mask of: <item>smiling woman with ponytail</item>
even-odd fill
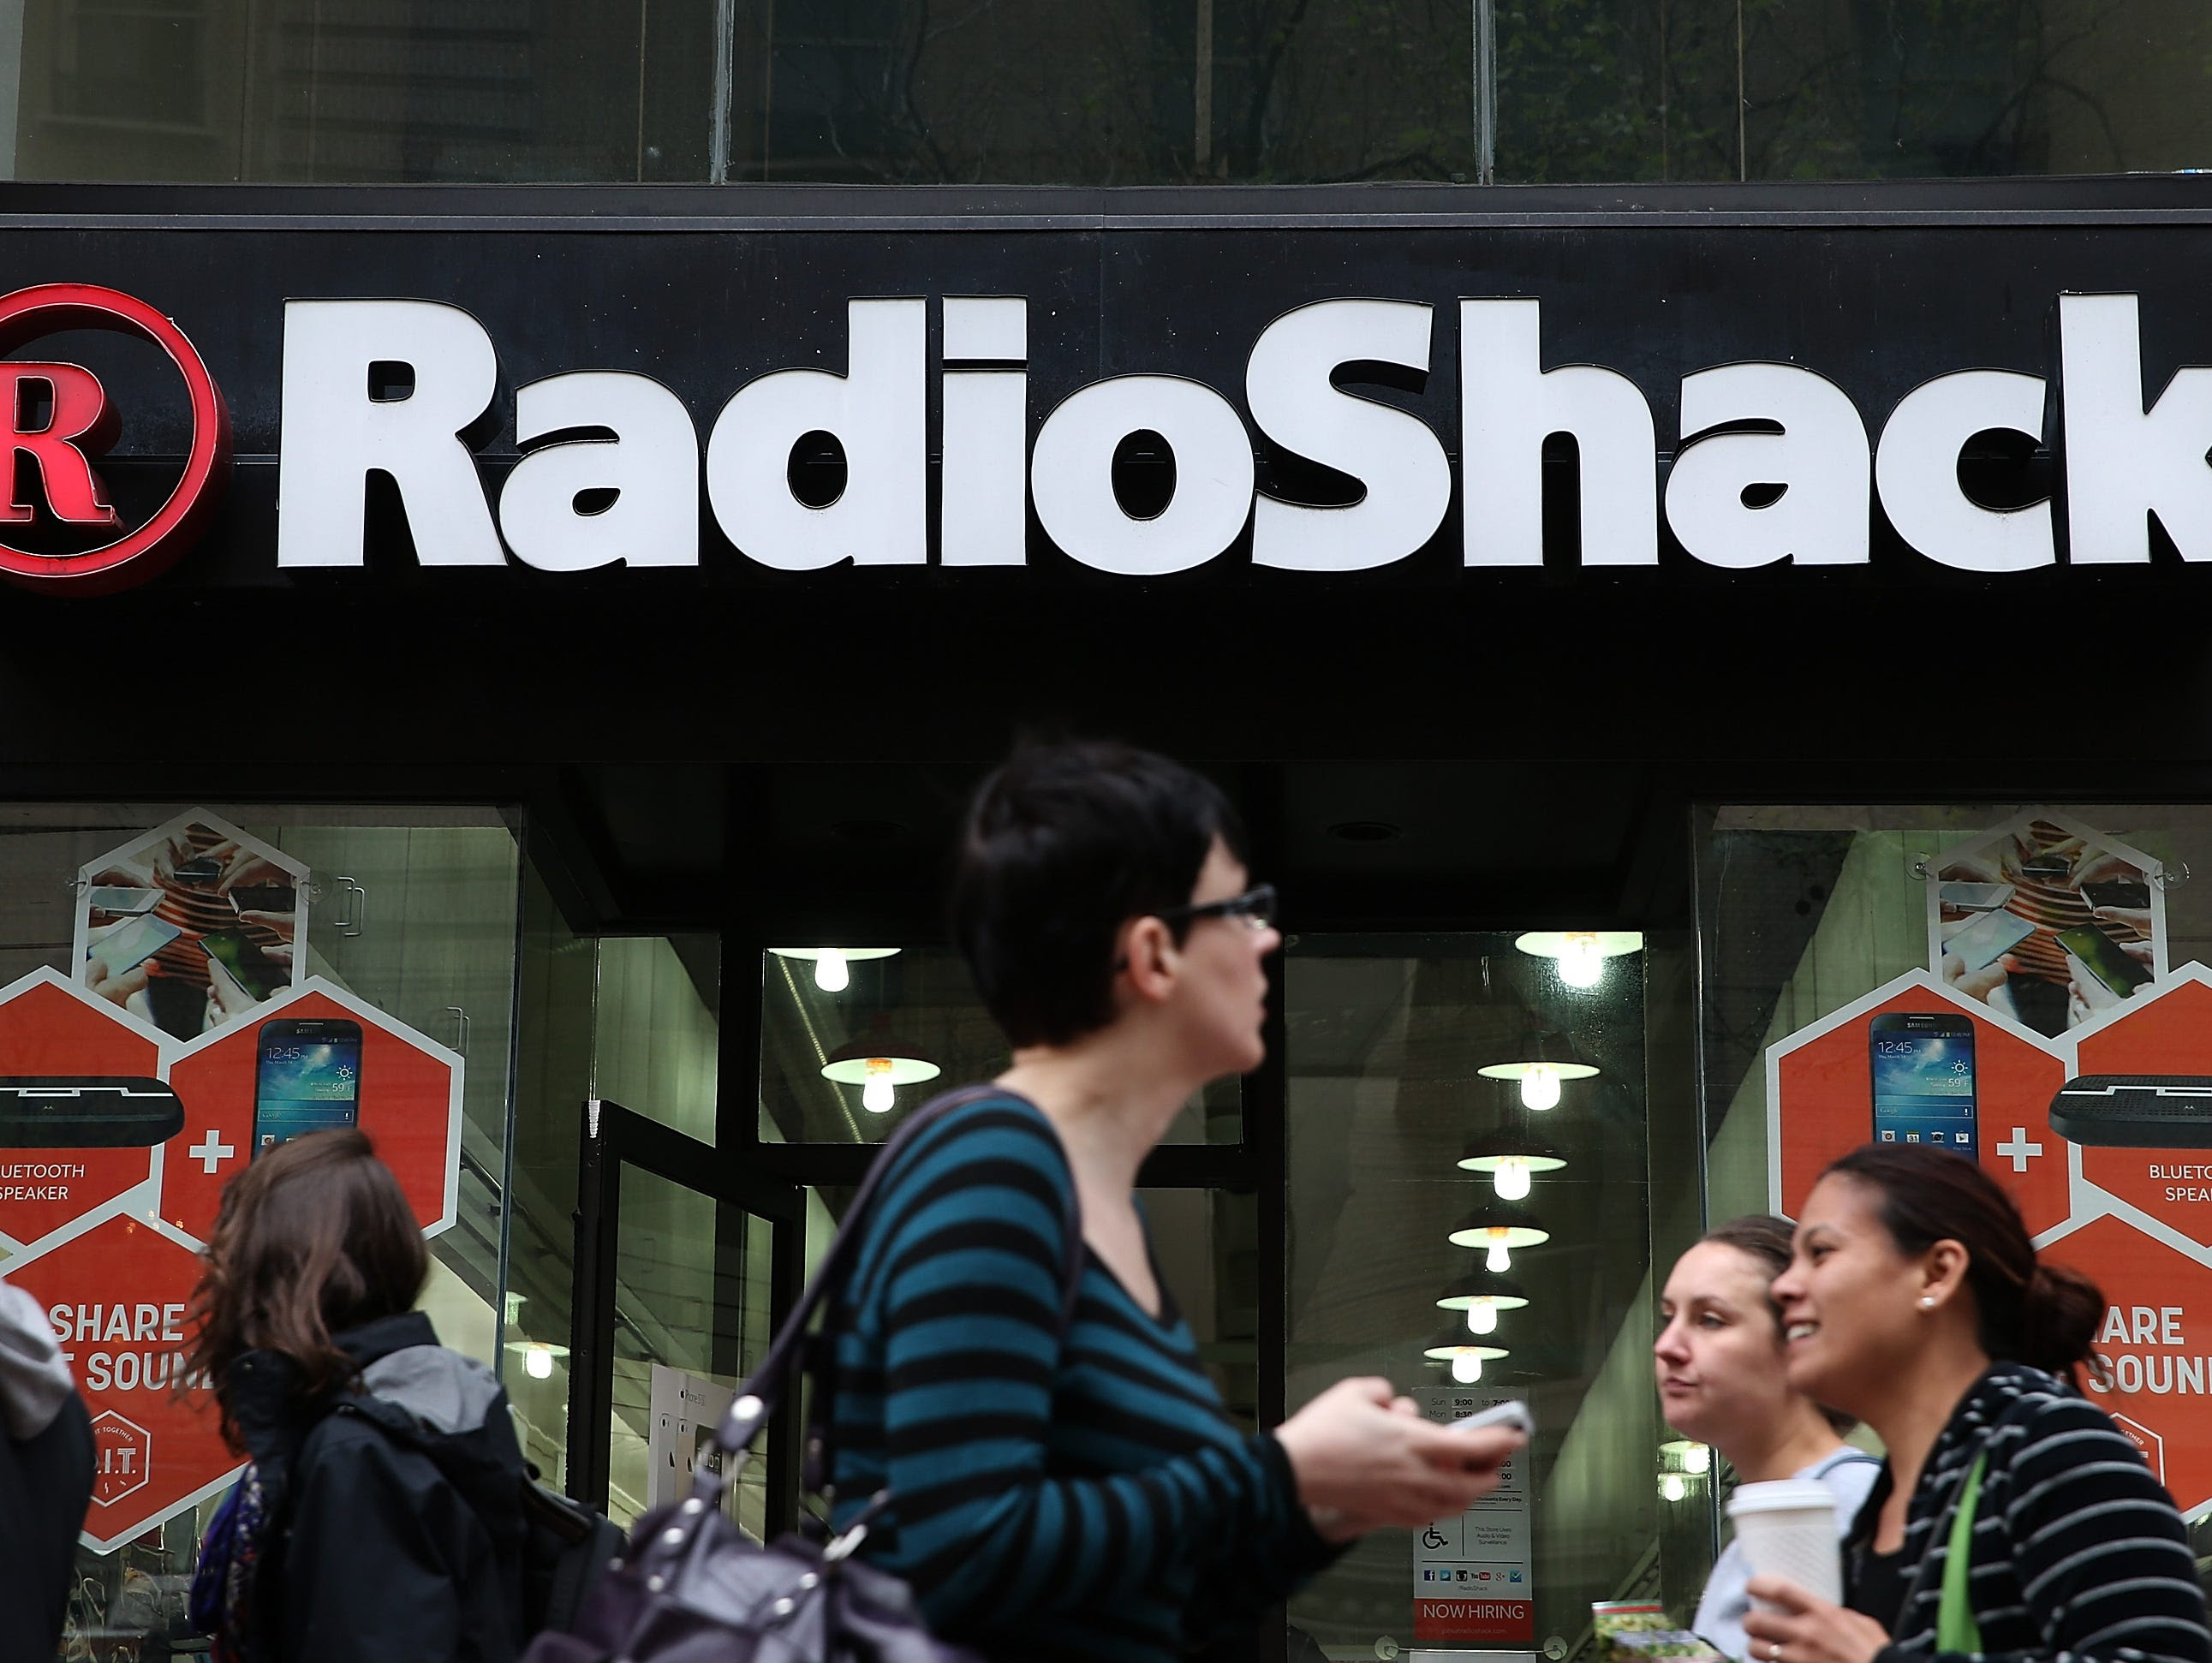
[[[2109,1416],[2081,1396],[2081,1376],[2106,1308],[2102,1293],[2078,1272],[2040,1262],[2015,1208],[1996,1182],[1965,1157],[1930,1146],[1869,1145],[1832,1164],[1810,1194],[1796,1231],[1792,1265],[1771,1287],[1784,1319],[1789,1385],[1820,1403],[1863,1420],[1883,1440],[1889,1459],[1845,1541],[1845,1603],[1833,1606],[1783,1580],[1754,1579],[1748,1592],[1768,1606],[1746,1617],[1751,1663],[1910,1663],[1931,1656],[1975,1655],[2020,1663],[2079,1659],[2089,1663],[2212,1663],[2212,1638],[2185,1528],[2171,1499]]]

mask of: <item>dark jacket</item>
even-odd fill
[[[75,1569],[77,1538],[88,1510],[94,1474],[94,1451],[88,1416],[40,1304],[27,1292],[0,1282],[0,1663],[50,1663],[57,1654]]]
[[[440,1346],[427,1317],[408,1313],[334,1337],[362,1370],[354,1390],[311,1403],[300,1390],[298,1366],[277,1353],[250,1351],[231,1365],[232,1412],[271,1498],[270,1533],[253,1584],[252,1663],[509,1663],[522,1649],[520,1481],[525,1469],[503,1391],[485,1366]]]
[[[20,1439],[0,1431],[0,1663],[51,1663],[58,1654],[80,1530],[88,1510],[94,1473],[94,1451],[87,1409],[73,1390],[46,1426],[31,1437]]]
[[[1911,1586],[1880,1663],[1926,1663],[1933,1655],[1947,1548],[1964,1479],[1978,1455],[1987,1454],[1971,1544],[1969,1592],[1986,1663],[2212,1663],[2212,1642],[2186,1529],[2168,1495],[2110,1417],[2053,1376],[2014,1363],[1997,1363],[1965,1397],[1932,1448],[1909,1507],[1903,1553]],[[1846,1565],[1854,1583],[1893,1484],[1887,1464],[1845,1540]]]

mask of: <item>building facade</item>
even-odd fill
[[[1540,1423],[1525,1472],[1483,1514],[1364,1542],[1255,1639],[1249,1655],[1585,1652],[1592,1600],[1654,1597],[1686,1617],[1718,1542],[1725,1467],[1661,1423],[1649,1366],[1657,1285],[1708,1220],[1792,1206],[1822,1160],[1870,1136],[1949,1141],[2008,1183],[2037,1232],[2106,1282],[2108,1394],[2187,1511],[2212,1506],[2201,1156],[2133,1145],[2063,1091],[2089,1076],[2212,1077],[2197,956],[2212,932],[2212,756],[2197,567],[2212,555],[2212,340],[2193,265],[2212,246],[2207,21],[2179,3],[1666,0],[1442,8],[1149,1],[1102,8],[544,4],[54,0],[15,17],[0,319],[14,439],[0,549],[1,859],[1,1247],[75,1349],[103,1452],[71,1634],[101,1656],[188,1650],[180,1587],[232,1466],[178,1384],[176,1319],[222,1183],[269,1138],[349,1117],[378,1136],[435,1237],[428,1306],[448,1341],[500,1367],[535,1461],[627,1522],[684,1477],[700,1428],[757,1357],[887,1128],[931,1092],[1004,1060],[940,920],[942,860],[966,791],[1023,731],[1116,733],[1193,759],[1229,789],[1285,906],[1267,1065],[1195,1101],[1143,1175],[1162,1265],[1234,1415],[1265,1426],[1347,1372],[1388,1374],[1435,1411],[1517,1394]],[[51,1081],[146,1081],[144,1132],[118,1149],[53,1129]],[[738,1517],[770,1531],[799,1510],[787,1425],[733,1486]]]

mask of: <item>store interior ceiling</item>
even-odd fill
[[[1229,792],[1249,822],[1255,876],[1282,890],[1285,926],[1340,931],[1520,927],[1660,927],[1688,920],[1687,804],[1648,763],[1634,761],[1310,760],[1272,762],[1195,760]],[[757,928],[763,935],[810,939],[848,931],[919,941],[940,938],[945,875],[963,808],[989,762],[881,761],[812,763],[579,762],[563,766],[529,804],[540,856],[574,927],[617,933]]]

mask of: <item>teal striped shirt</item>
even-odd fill
[[[1086,1247],[1073,1322],[1059,1334],[1073,1177],[1056,1132],[1038,1108],[1006,1093],[956,1109],[903,1153],[884,1184],[837,1311],[832,1466],[841,1526],[888,1484],[896,1496],[861,1549],[862,1556],[911,1583],[936,1634],[1003,1658],[1164,1659],[1251,1623],[1334,1557],[1308,1523],[1286,1457],[1272,1434],[1244,1435],[1229,1421],[1187,1326],[1165,1293],[1160,1316],[1146,1314]]]

